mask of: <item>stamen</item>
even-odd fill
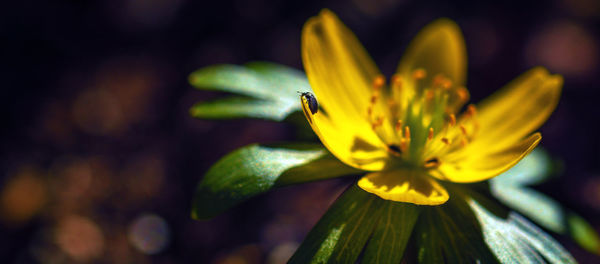
[[[410,130],[409,126],[405,126],[404,129],[404,138],[408,141],[410,141],[411,137]]]
[[[459,87],[456,91],[460,101],[464,102],[468,101],[469,97],[469,95],[468,90],[464,87]]]
[[[371,117],[373,109],[372,106],[370,106],[367,108],[367,112],[369,119]]]
[[[441,163],[438,158],[434,158],[436,157],[429,159],[425,161],[424,166],[425,168],[430,169],[428,168],[433,168],[438,167]]]
[[[402,127],[403,123],[403,121],[402,120],[398,120],[396,123],[395,128],[396,131],[401,132]]]
[[[432,140],[434,135],[434,130],[431,126],[429,129],[428,136],[428,140]]]
[[[448,79],[444,79],[442,83],[441,84],[442,88],[444,88],[446,90],[450,89],[452,86],[452,81]]]
[[[477,112],[476,108],[473,104],[469,104],[471,105],[468,105],[467,110],[467,114],[471,117],[475,116]]]
[[[378,98],[378,94],[376,93],[374,93],[371,97],[370,102],[371,104],[375,104]]]
[[[385,77],[383,75],[379,75],[375,77],[373,81],[373,86],[375,90],[379,90],[384,84],[385,86]]]
[[[382,116],[378,116],[374,122],[372,124],[372,129],[375,130],[375,129],[383,124],[383,118]]]
[[[435,96],[434,91],[430,90],[427,90],[425,96],[426,100],[431,101],[434,97]]]
[[[450,114],[449,118],[450,118],[449,122],[450,126],[454,126],[456,123],[456,116],[454,114]]]
[[[402,151],[402,152],[406,152],[408,147],[407,142],[408,141],[404,138],[403,137],[400,141],[400,147]]]
[[[461,147],[465,147],[467,145],[468,141],[464,138],[462,138],[461,141]]]
[[[444,137],[440,140],[447,145],[450,145],[450,140],[448,138]]]
[[[440,87],[444,81],[445,78],[444,77],[442,74],[438,74],[433,78],[432,85],[433,83],[433,87]]]
[[[460,125],[460,129],[462,133],[464,136],[468,136],[466,128],[465,129],[464,125]]]
[[[400,88],[402,84],[402,82],[400,74],[394,74],[391,79],[392,85],[398,86]]]
[[[420,68],[413,71],[412,77],[417,80],[424,79],[426,76],[426,71],[423,69]]]

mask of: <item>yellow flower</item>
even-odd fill
[[[543,68],[532,69],[477,106],[469,105],[459,114],[470,95],[464,86],[466,77],[466,52],[462,35],[456,23],[446,19],[440,19],[425,27],[411,43],[397,70],[388,83],[352,32],[330,10],[323,10],[317,17],[313,17],[305,24],[302,34],[302,53],[305,70],[320,107],[319,111],[311,113],[306,95],[301,97],[304,113],[314,131],[328,150],[345,164],[369,172],[357,182],[361,188],[386,200],[426,205],[438,205],[446,202],[450,195],[437,180],[465,183],[487,180],[509,169],[530,152],[541,141],[540,133],[531,134],[546,120],[557,105],[562,85],[562,76],[551,75]]]

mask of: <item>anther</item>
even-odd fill
[[[441,86],[441,85],[443,82],[445,78],[444,77],[442,74],[437,74],[433,79],[433,86],[436,87]]]
[[[372,129],[375,130],[375,129],[383,124],[383,117],[379,116],[378,116],[375,121],[372,125]]]
[[[471,105],[468,105],[467,110],[467,114],[470,116],[475,116],[477,112],[476,108],[473,104],[469,104]]]
[[[433,139],[434,131],[434,130],[431,126],[429,129],[428,136],[428,140],[432,140]]]
[[[448,138],[444,137],[440,140],[447,145],[451,144],[450,143],[450,140]]]
[[[375,92],[371,97],[370,102],[372,103],[370,104],[375,104],[378,98],[377,94]]]
[[[448,79],[444,79],[442,83],[441,84],[442,88],[446,90],[450,89],[452,86],[452,81]]]
[[[468,101],[469,97],[469,95],[468,90],[464,87],[459,87],[456,91],[460,101],[464,102]]]
[[[398,120],[395,125],[395,130],[401,132],[402,127],[403,123],[403,121],[402,120]]]
[[[408,148],[407,141],[406,139],[402,138],[400,141],[400,149],[403,151],[401,152],[406,152]]]
[[[396,86],[401,87],[402,82],[401,77],[399,74],[394,74],[391,79],[392,84]]]
[[[372,106],[370,106],[367,108],[367,113],[369,118],[372,114],[372,109],[373,111]]]
[[[464,138],[462,138],[461,141],[461,147],[465,147],[467,144],[468,143],[466,139]]]
[[[411,137],[410,130],[409,126],[405,126],[404,129],[404,137],[406,140],[410,140]]]
[[[427,91],[425,95],[426,100],[431,101],[434,97],[435,94],[434,93],[432,90],[427,90]]]
[[[377,90],[382,87],[385,83],[385,77],[383,75],[379,75],[375,77],[373,81],[373,87]]]
[[[422,79],[426,77],[426,71],[423,69],[419,68],[419,69],[414,70],[412,76],[414,79],[418,80]]]
[[[450,114],[449,118],[450,118],[449,122],[450,126],[454,126],[456,123],[456,116],[454,114]]]
[[[439,166],[441,162],[440,163],[439,159],[434,157],[434,158],[429,159],[424,162],[424,167],[429,169],[430,168],[434,168]]]
[[[466,127],[465,129],[464,125],[460,125],[460,129],[463,135],[465,136],[469,135],[467,133]]]

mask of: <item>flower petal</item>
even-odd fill
[[[472,144],[484,146],[488,149],[499,149],[513,144],[539,128],[548,118],[557,106],[561,91],[563,81],[560,75],[550,75],[546,69],[539,67],[526,72],[499,91],[479,104],[477,118],[480,128]]]
[[[303,112],[313,130],[317,135],[328,150],[341,161],[348,165],[362,170],[375,171],[383,169],[388,159],[390,158],[383,143],[379,140],[372,144],[352,133],[355,130],[351,127],[333,123],[329,117],[321,111],[314,114],[310,111],[307,100],[301,98]]]
[[[431,79],[437,74],[442,74],[453,82],[457,86],[464,86],[466,75],[466,65],[467,59],[466,54],[466,50],[463,37],[459,27],[452,21],[448,19],[439,19],[424,27],[411,43],[408,48],[398,67],[398,72],[402,75],[404,80],[411,80],[411,76],[414,70],[421,68],[427,71],[427,79]]]
[[[351,31],[345,27],[331,11],[325,9],[316,17],[311,18],[304,26],[302,34],[302,53],[304,66],[311,86],[322,109],[314,115],[310,112],[305,112],[307,119],[326,147],[337,157],[348,165],[365,170],[379,170],[383,168],[384,164],[383,160],[388,156],[385,145],[380,137],[373,129],[373,122],[368,120],[367,110],[370,106],[373,81],[380,73],[366,52]],[[385,100],[381,98],[375,106],[372,113],[382,113],[382,117],[386,117],[384,104]],[[394,132],[389,122],[382,122],[383,131],[390,131]],[[390,136],[383,132],[382,136]]]
[[[373,172],[366,175],[358,181],[358,186],[366,191],[374,194],[383,199],[399,202],[405,202],[420,205],[439,205],[444,203],[450,198],[444,187],[439,184],[436,180],[428,176],[424,171],[414,170],[396,170],[390,171]]]
[[[435,170],[430,171],[431,175],[439,179],[454,182],[466,183],[482,181],[498,175],[511,168],[536,147],[541,139],[541,133],[535,133],[526,139],[509,147],[491,152],[486,150],[484,146],[480,148],[472,148],[461,153],[453,153],[443,158],[439,167]]]
[[[310,18],[303,28],[302,37],[302,52],[304,67],[313,90],[317,96],[323,103],[323,107],[335,118],[339,115],[354,119],[358,116],[365,116],[372,90],[373,81],[380,73],[376,66],[352,32],[341,23],[335,14],[325,8],[317,17]]]

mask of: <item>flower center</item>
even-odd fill
[[[457,120],[456,114],[469,98],[469,94],[466,88],[454,85],[450,79],[439,73],[430,77],[425,69],[416,69],[409,75],[396,74],[392,76],[390,84],[386,85],[385,77],[381,76],[376,77],[373,81],[373,90],[367,109],[367,116],[372,128],[387,146],[388,152],[393,156],[398,158],[393,166],[404,166],[419,167],[427,169],[435,168],[441,164],[443,154],[465,147],[473,138],[477,132],[476,109],[474,105],[469,105],[461,118]]]

